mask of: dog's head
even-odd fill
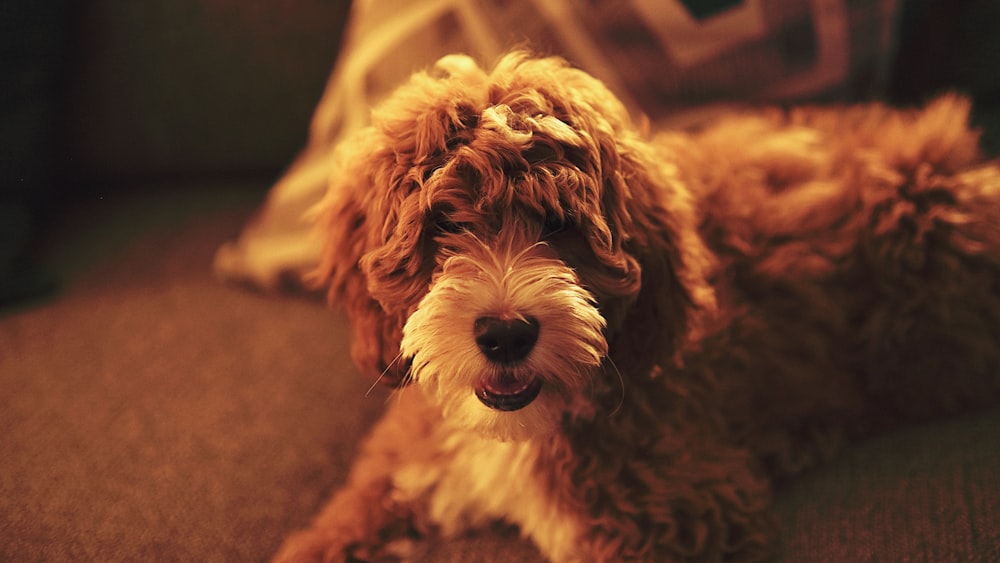
[[[704,278],[707,256],[696,234],[690,199],[673,166],[655,153],[631,124],[624,106],[597,80],[555,58],[537,59],[513,52],[487,72],[463,55],[442,58],[431,71],[417,74],[372,113],[373,125],[337,148],[332,186],[321,206],[321,227],[328,243],[317,276],[328,285],[331,300],[345,306],[353,329],[352,354],[359,367],[394,384],[414,382],[442,405],[446,420],[497,438],[518,439],[553,431],[566,417],[591,415],[607,394],[620,394],[629,377],[648,377],[653,365],[670,359],[697,327],[699,312],[711,307],[712,297]]]

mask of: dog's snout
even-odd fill
[[[530,316],[523,319],[503,319],[495,317],[483,317],[476,320],[474,330],[476,343],[482,352],[489,360],[499,363],[513,363],[525,359],[533,348],[538,339],[539,329],[539,322]]]

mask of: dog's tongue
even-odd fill
[[[488,391],[495,394],[506,395],[513,395],[524,391],[533,384],[533,378],[519,378],[513,374],[505,372],[496,377],[490,378],[485,381],[483,387]]]
[[[487,378],[476,391],[476,395],[482,403],[493,409],[501,411],[514,411],[523,408],[529,404],[539,395],[542,385],[542,381],[534,377],[521,378],[509,373],[503,373]]]

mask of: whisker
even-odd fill
[[[388,404],[389,400],[395,398],[398,405],[402,400],[402,395],[408,387],[410,387],[409,383],[412,378],[411,372],[408,370],[401,381],[399,385],[393,388],[389,396],[384,403]]]
[[[364,394],[364,398],[369,398],[372,392],[378,385],[384,377],[386,373],[384,370],[379,376],[372,384]]]
[[[371,393],[378,385],[386,375],[391,368],[399,361],[402,356],[402,352],[399,352],[394,358],[386,367],[379,376],[368,389],[363,396],[366,398],[370,397]]]
[[[611,417],[618,413],[624,405],[626,397],[625,381],[620,371],[610,356],[606,357],[607,362],[613,369],[619,381],[621,390],[621,396],[618,404],[608,416]]]

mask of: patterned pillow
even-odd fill
[[[882,93],[894,51],[899,3],[895,0],[361,0],[353,5],[346,43],[312,119],[308,144],[287,172],[272,189],[262,209],[237,240],[221,247],[216,257],[215,269],[221,277],[272,289],[299,285],[300,276],[316,263],[319,247],[301,216],[323,193],[330,170],[328,160],[331,147],[346,133],[368,124],[369,108],[414,71],[427,66],[446,53],[466,52],[488,63],[512,47],[526,47],[540,54],[559,54],[604,81],[631,108],[661,126],[685,126],[712,116],[736,103],[786,103],[806,101],[856,101]]]

